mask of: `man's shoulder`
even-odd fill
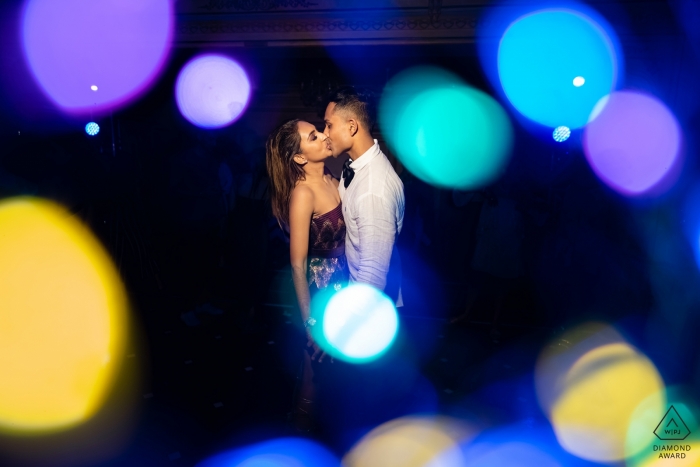
[[[395,169],[393,167],[389,159],[384,152],[380,149],[378,155],[367,165],[374,170],[379,170],[388,172],[388,173],[396,175]]]
[[[387,180],[393,180],[397,184],[403,189],[403,183],[400,178],[387,156],[381,151],[380,156],[376,158],[378,161],[377,170],[381,170],[384,174]]]

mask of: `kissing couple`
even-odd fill
[[[296,431],[310,431],[313,420],[313,403],[315,399],[314,368],[327,356],[314,340],[311,329],[317,321],[311,316],[310,304],[314,294],[332,287],[336,291],[353,283],[369,284],[389,296],[397,306],[403,306],[400,287],[400,258],[395,244],[403,226],[405,200],[402,182],[372,134],[376,107],[369,92],[351,87],[343,87],[328,95],[324,118],[325,127],[322,132],[309,122],[297,119],[287,121],[271,133],[266,144],[266,164],[270,182],[273,215],[289,236],[292,277],[297,300],[306,333],[300,384],[295,400],[294,423]],[[325,161],[346,154],[350,157],[344,164],[341,179],[337,180],[325,166]]]

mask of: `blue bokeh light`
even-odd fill
[[[592,9],[577,2],[541,0],[529,5],[515,1],[501,0],[486,12],[483,22],[478,31],[479,56],[483,69],[497,92],[511,104],[524,121],[554,128],[561,125],[574,129],[585,126],[596,103],[619,86],[623,75],[623,62],[621,49],[614,31],[606,21]]]
[[[554,140],[560,143],[565,141],[568,140],[571,134],[571,130],[568,127],[564,126],[560,126],[556,128],[555,129],[552,135]]]
[[[541,421],[531,419],[515,424],[496,428],[482,432],[474,439],[462,445],[462,451],[467,460],[462,466],[467,467],[487,466],[492,467],[508,467],[515,465],[526,467],[562,467],[566,465],[580,465],[575,457],[565,452],[558,444],[551,427]]]
[[[693,251],[698,269],[700,266],[700,184],[695,184],[690,190],[686,197],[683,214],[683,225],[686,237]]]
[[[313,467],[340,467],[340,462],[332,453],[322,446],[312,441],[298,438],[280,438],[233,450],[214,456],[197,464],[197,467]]]
[[[616,81],[616,56],[610,41],[604,31],[590,18],[573,10],[548,9],[538,11],[520,18],[510,25],[501,39],[498,57],[499,76],[505,93],[515,108],[528,118],[545,125],[554,126],[559,122],[571,128],[578,128],[585,125],[596,103],[614,89]],[[573,83],[575,78],[585,79],[585,87],[580,79]]]
[[[85,125],[85,132],[90,136],[94,136],[98,134],[100,130],[100,128],[98,124],[94,122],[91,122]]]

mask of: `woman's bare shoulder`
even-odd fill
[[[290,198],[290,207],[301,204],[306,204],[311,203],[312,207],[315,197],[313,189],[309,186],[305,184],[298,184],[292,191]]]

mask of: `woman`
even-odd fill
[[[294,287],[306,333],[307,343],[303,353],[301,386],[297,392],[294,424],[297,431],[311,431],[312,408],[315,397],[312,361],[323,362],[325,355],[314,341],[310,329],[315,323],[310,314],[310,303],[313,294],[329,287],[338,290],[346,284],[348,279],[347,263],[344,253],[345,227],[337,180],[325,169],[324,161],[332,156],[330,141],[310,123],[295,119],[284,123],[270,135],[266,145],[266,163],[270,181],[273,214],[283,229],[290,234],[290,257]]]

